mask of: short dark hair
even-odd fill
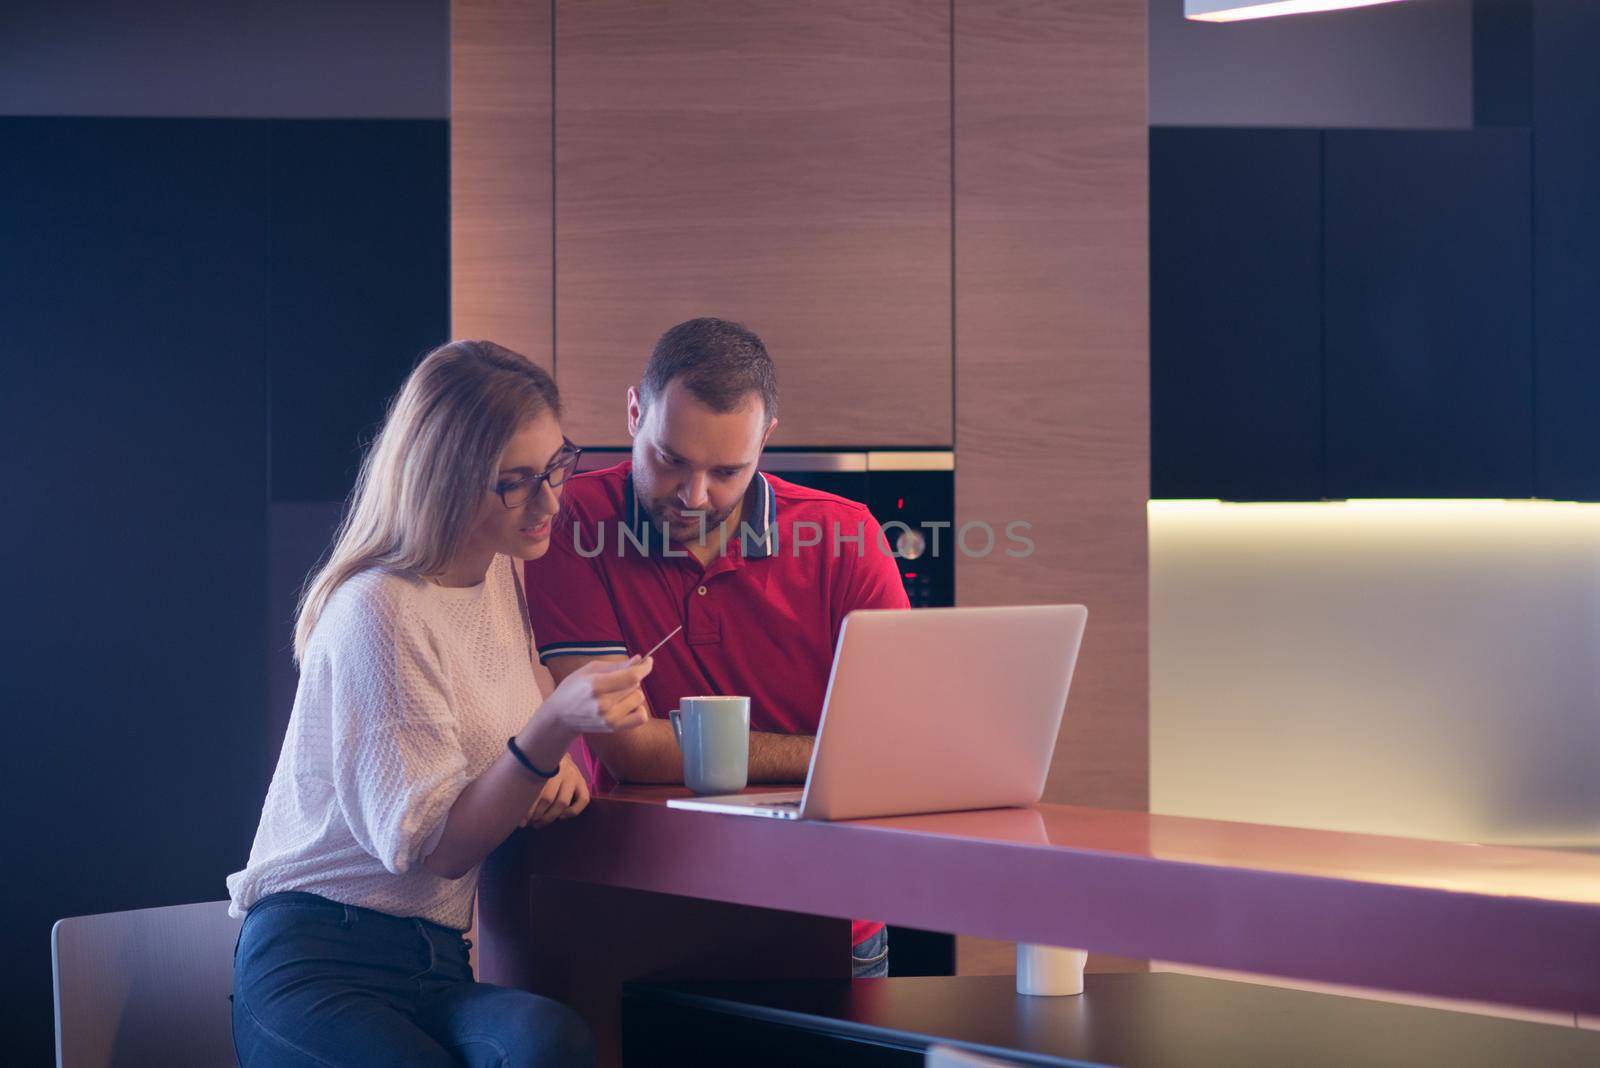
[[[708,317],[685,321],[666,331],[656,343],[643,374],[640,389],[641,407],[648,408],[673,380],[681,378],[691,394],[714,411],[725,414],[739,409],[751,392],[758,393],[768,417],[775,417],[778,409],[778,386],[774,363],[759,337],[740,323]]]

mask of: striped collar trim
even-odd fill
[[[749,559],[765,558],[774,554],[777,526],[776,497],[770,482],[765,474],[758,470],[756,477],[758,485],[756,515],[743,518],[740,527],[744,556]],[[662,530],[651,524],[648,513],[642,509],[634,490],[633,474],[630,470],[625,486],[624,512],[628,517],[628,524],[634,539],[648,551],[662,540]]]
[[[558,657],[575,655],[593,657],[615,655],[628,656],[627,645],[618,641],[594,641],[562,642],[546,643],[537,647],[538,657],[541,665],[547,665],[550,660]]]
[[[753,522],[746,518],[741,525],[744,554],[747,558],[766,558],[776,550],[776,499],[770,483],[764,473],[758,471],[756,476],[760,484],[758,513]]]

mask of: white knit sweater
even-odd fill
[[[418,578],[376,570],[358,573],[336,590],[314,628],[303,662],[293,711],[247,866],[227,879],[233,916],[242,916],[259,898],[278,891],[298,890],[400,916],[419,917],[463,931],[471,924],[478,869],[452,880],[430,874],[420,863],[441,835],[448,811],[467,784],[491,766],[541,702],[509,557],[497,556],[481,585],[447,589]]]

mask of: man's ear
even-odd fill
[[[771,418],[762,438],[761,445],[762,450],[764,450],[771,435],[778,423],[778,418]]]
[[[642,423],[643,417],[642,406],[636,387],[629,386],[627,393],[627,430],[630,438],[636,437]]]

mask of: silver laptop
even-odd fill
[[[804,790],[669,799],[669,807],[774,818],[836,820],[1032,805],[1042,797],[1087,616],[1083,605],[854,611],[842,626]]]

